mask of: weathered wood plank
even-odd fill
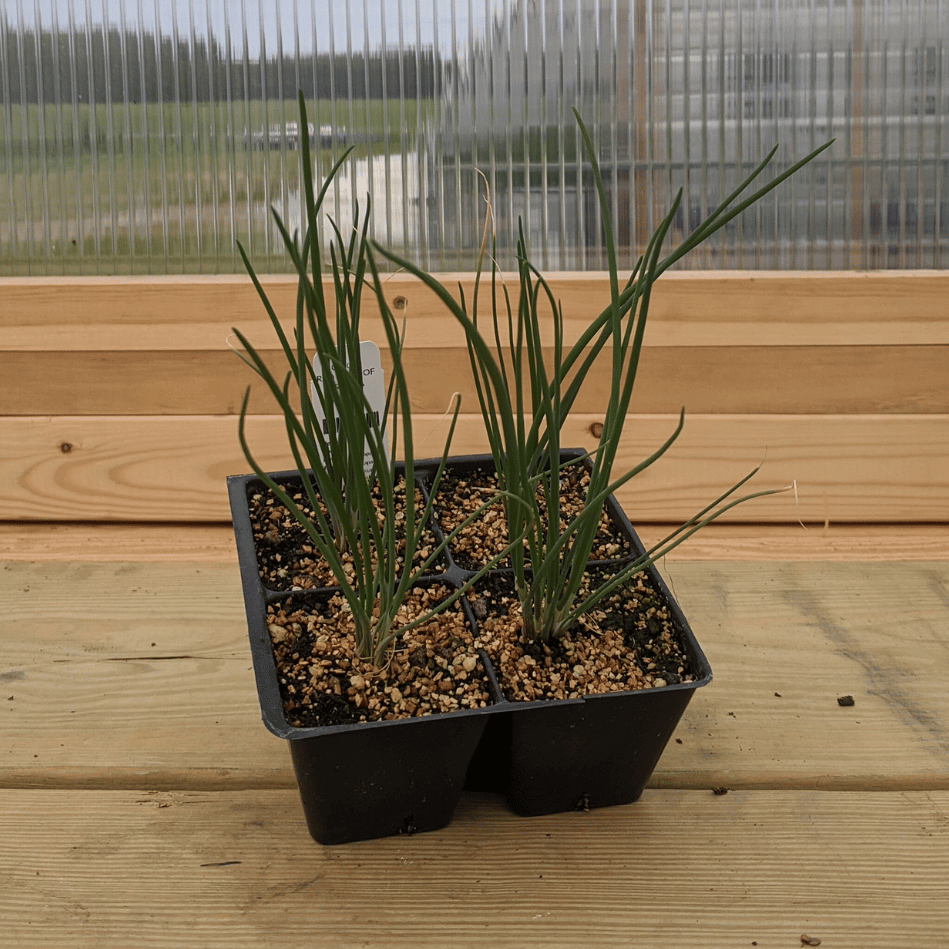
[[[306,836],[294,790],[233,793],[63,792],[0,792],[0,878],[0,923],[9,949],[51,945],[66,949],[117,947],[284,947],[482,949],[576,949],[720,949],[724,946],[797,949],[803,933],[834,949],[887,949],[945,945],[949,935],[949,793],[865,794],[730,792],[647,791],[633,806],[525,820],[508,813],[491,797],[466,796],[451,826],[434,833],[322,849]]]
[[[0,561],[53,561],[190,562],[197,563],[236,562],[236,550],[231,525],[222,523],[202,524],[64,522],[32,522],[0,522]]]
[[[711,524],[668,555],[668,561],[894,561],[949,560],[949,532],[943,524],[898,524],[870,525],[837,523],[823,527],[804,529],[799,525],[718,523]],[[53,561],[192,562],[196,563],[237,562],[231,524],[201,524],[32,522],[0,522],[0,560]],[[658,542],[677,525],[669,524],[644,524],[637,530],[647,548]]]
[[[654,346],[648,350],[639,368],[634,409],[645,414],[676,413],[684,405],[691,414],[812,414],[947,413],[949,405],[945,382],[949,368],[949,344],[873,346]],[[267,389],[234,354],[222,347],[219,351],[184,350],[0,352],[0,404],[5,415],[224,415],[238,412],[245,389],[252,385],[250,412],[269,413],[276,407]],[[407,349],[402,355],[415,412],[441,412],[457,390],[467,411],[475,411],[478,403],[466,350],[461,347]],[[589,373],[574,410],[581,413],[601,412],[609,400],[609,361],[603,356]],[[281,380],[286,371],[273,353],[272,367]],[[384,353],[384,370],[390,372],[389,357]]]
[[[949,638],[945,625],[949,586],[948,563],[669,563],[662,567],[713,666],[714,681],[695,695],[653,778],[653,786],[693,788],[949,789]],[[289,787],[294,783],[284,743],[270,736],[259,721],[237,570],[234,564],[5,562],[0,567],[0,749],[0,787],[216,788]],[[853,694],[855,706],[839,707],[837,696]]]
[[[689,416],[682,434],[667,456],[618,492],[621,501],[635,523],[687,519],[764,460],[766,464],[756,481],[760,488],[798,483],[798,504],[788,494],[762,499],[727,514],[730,520],[781,521],[949,521],[949,415],[810,416]],[[229,519],[223,482],[227,474],[248,471],[237,442],[237,421],[232,417],[175,416],[123,417],[72,416],[66,417],[0,417],[0,520],[128,520],[205,521]],[[616,466],[631,467],[659,447],[673,430],[675,419],[664,416],[631,416]],[[261,464],[269,471],[291,467],[282,418],[259,415],[249,420],[248,432]],[[462,415],[451,448],[460,454],[487,450],[481,415]],[[416,416],[416,456],[436,454],[446,431],[444,416]],[[578,414],[571,417],[562,437],[565,445],[593,448],[599,416]]]
[[[657,316],[651,309],[644,343],[645,347],[755,347],[914,346],[949,345],[949,318],[882,322],[873,321],[830,319],[817,324],[774,318],[753,323],[726,320],[702,323]],[[210,301],[209,306],[221,307],[226,319],[214,323],[193,314],[190,320],[127,325],[101,315],[87,323],[21,324],[2,330],[6,334],[0,352],[78,352],[226,351],[229,342],[236,344],[231,332],[236,326],[262,351],[276,351],[280,346],[263,311],[240,321],[229,315],[221,304]],[[412,349],[431,350],[456,349],[464,345],[464,336],[447,314],[433,311],[428,315],[406,317],[408,328],[407,345]],[[565,341],[572,343],[602,308],[599,296],[591,313],[589,297],[572,318],[565,313]],[[386,338],[381,323],[367,315],[363,323],[363,337],[381,342]],[[292,329],[292,319],[281,320],[286,332]]]
[[[664,345],[851,345],[855,339],[866,345],[949,343],[949,321],[944,304],[949,292],[949,275],[932,271],[874,273],[798,273],[774,272],[668,273],[657,283],[649,312],[652,325],[669,324],[662,329]],[[15,278],[3,280],[4,308],[0,315],[4,350],[218,349],[233,325],[274,345],[261,303],[247,277],[237,276],[213,277],[85,278]],[[410,276],[399,274],[386,277],[386,294],[391,303],[400,298],[400,313],[409,320],[410,346],[439,347],[460,336],[433,294]],[[609,302],[608,281],[603,273],[552,274],[548,278],[568,321],[567,338],[574,338],[580,327]],[[296,284],[291,277],[273,276],[261,278],[281,319],[293,318]],[[460,283],[471,300],[472,274],[442,275],[447,287]],[[365,326],[372,332],[371,300]]]
[[[0,570],[0,608],[6,614],[1,635],[3,662],[0,699],[5,701],[0,727],[9,739],[6,776],[20,785],[93,787],[110,780],[115,787],[228,786],[230,782],[292,786],[293,779],[285,744],[269,735],[260,722],[237,568],[230,565],[179,564],[175,565],[65,563],[38,565],[5,563]]]

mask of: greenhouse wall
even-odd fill
[[[831,138],[835,144],[807,169],[681,264],[696,269],[789,270],[940,269],[949,265],[949,17],[946,0],[896,3],[883,0],[742,2],[675,0],[374,0],[141,2],[40,0],[0,11],[0,275],[238,273],[240,241],[263,272],[289,269],[272,211],[294,228],[300,225],[299,155],[305,135],[319,175],[351,147],[323,216],[349,221],[356,201],[378,240],[436,270],[472,270],[487,215],[501,266],[511,267],[520,227],[537,266],[560,271],[603,268],[602,221],[573,110],[592,131],[623,266],[631,266],[681,190],[674,237],[692,229],[777,145],[771,175]],[[308,123],[299,125],[297,90],[307,101]]]

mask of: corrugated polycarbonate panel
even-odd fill
[[[837,139],[829,153],[695,252],[682,266],[706,269],[828,269],[943,268],[949,261],[949,0],[305,0],[11,0],[0,9],[0,274],[218,273],[242,270],[235,243],[242,242],[261,271],[286,271],[289,266],[270,207],[293,228],[301,226],[299,141],[308,136],[319,176],[351,145],[353,150],[327,200],[326,214],[348,228],[357,201],[377,240],[435,270],[473,269],[487,214],[501,265],[511,267],[517,235],[523,233],[536,264],[548,270],[603,268],[603,222],[572,112],[576,107],[591,130],[603,174],[621,264],[630,267],[681,187],[683,194],[672,237],[690,231],[776,143],[778,170],[829,138]],[[298,125],[297,89],[306,97],[311,126]]]

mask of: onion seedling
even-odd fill
[[[523,637],[527,642],[562,636],[584,614],[629,578],[669,552],[701,528],[740,503],[789,489],[767,489],[735,498],[757,468],[640,557],[630,559],[602,582],[580,594],[606,498],[664,455],[684,428],[684,409],[673,432],[655,452],[617,477],[613,471],[632,397],[654,282],[671,266],[833,144],[824,144],[743,199],[742,195],[773,160],[777,146],[718,208],[672,252],[662,257],[662,249],[681,201],[681,190],[624,285],[620,286],[608,201],[591,137],[574,109],[601,208],[608,265],[610,301],[568,350],[565,345],[563,313],[546,280],[530,262],[522,231],[517,248],[518,265],[516,295],[503,285],[492,254],[489,322],[491,343],[485,338],[479,313],[490,217],[488,210],[472,299],[455,298],[443,284],[408,261],[379,248],[393,262],[416,276],[438,296],[465,331],[473,376],[504,501],[510,539],[522,536],[524,541],[511,547],[511,564],[522,613]],[[586,377],[604,348],[609,356],[610,390],[598,446],[578,460],[561,460],[563,428]],[[560,479],[566,465],[587,462],[590,474],[580,511],[566,513],[560,499]],[[543,346],[545,311],[549,311],[554,351],[548,367]]]
[[[477,576],[428,611],[402,624],[397,615],[412,584],[434,565],[453,534],[422,552],[433,501],[444,472],[461,400],[455,398],[449,428],[426,501],[417,500],[410,400],[401,357],[404,333],[385,300],[382,282],[367,239],[369,211],[360,219],[358,208],[348,237],[333,223],[329,249],[333,293],[326,294],[318,219],[327,191],[349,152],[335,163],[319,191],[315,192],[308,138],[300,139],[306,222],[301,244],[290,234],[275,208],[272,213],[298,278],[293,340],[287,335],[243,247],[239,245],[242,259],[277,335],[288,372],[281,383],[260,352],[240,330],[233,330],[243,349],[237,353],[266,384],[283,415],[289,445],[311,515],[256,461],[246,436],[249,387],[245,393],[239,419],[239,442],[254,472],[302,526],[315,549],[325,559],[352,614],[358,653],[381,667],[391,644],[406,630],[425,622],[455,601]],[[363,389],[360,319],[365,287],[373,288],[392,362],[384,413],[371,404]],[[500,493],[472,514],[454,533],[466,526],[500,498]],[[300,128],[308,128],[304,98],[300,92]],[[398,475],[393,458],[402,451],[404,475]],[[404,510],[399,512],[399,481],[404,481]],[[391,418],[392,447],[387,446],[386,421]],[[506,551],[486,565],[481,575],[506,556]],[[310,360],[315,352],[321,370]]]

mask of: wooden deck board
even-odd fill
[[[947,405],[944,383],[949,358],[949,345],[912,345],[804,346],[652,346],[638,369],[634,410],[647,414],[677,413],[684,403],[692,414],[741,413],[752,407],[761,414],[946,413]],[[238,413],[246,386],[252,385],[249,412],[272,413],[277,406],[268,390],[222,343],[219,350],[48,351],[0,352],[0,403],[8,415],[232,415]],[[457,390],[466,408],[478,405],[467,352],[461,342],[455,349],[407,349],[402,357],[414,406],[432,409],[446,404]],[[609,357],[601,356],[589,375],[572,411],[583,413],[602,412],[610,397]],[[285,373],[277,356],[270,353],[270,362],[278,379]],[[386,353],[383,363],[387,379],[392,365]],[[548,349],[543,355],[550,366],[554,354]]]
[[[467,796],[449,827],[439,832],[321,849],[306,834],[294,790],[203,793],[20,791],[0,791],[0,930],[9,949],[55,944],[60,949],[119,947],[325,947],[329,949],[450,949],[577,949],[657,949],[798,948],[801,933],[819,939],[825,949],[920,949],[949,943],[949,792],[881,793],[764,792],[650,791],[630,806],[532,819],[516,818],[491,796]]]
[[[715,681],[696,695],[652,780],[655,786],[687,788],[712,787],[949,789],[949,640],[945,620],[949,599],[949,563],[694,563],[668,562],[664,570],[712,663]],[[85,563],[10,561],[0,565],[0,749],[0,787],[204,788],[287,787],[292,781],[285,744],[267,734],[259,721],[236,566],[228,563]],[[835,699],[852,693],[856,705],[842,709]]]
[[[729,512],[727,519],[824,522],[949,521],[949,415],[847,415],[833,416],[709,415],[689,417],[679,439],[662,459],[616,493],[621,504],[634,522],[686,520],[759,465],[764,466],[749,491],[798,484],[797,504],[790,494],[762,498]],[[0,520],[229,521],[224,478],[249,469],[237,440],[237,420],[232,416],[111,416],[0,417]],[[658,449],[676,429],[677,416],[632,416],[616,459],[616,470],[628,470]],[[265,471],[291,467],[283,417],[254,415],[248,422],[248,439]],[[442,414],[415,416],[415,456],[438,455],[446,434],[447,419]],[[459,454],[488,451],[482,416],[460,415],[451,450]],[[577,414],[569,417],[562,436],[564,445],[594,448],[598,439],[592,433],[603,417]]]
[[[949,275],[930,270],[868,273],[840,272],[668,272],[656,285],[650,304],[650,326],[661,326],[663,335],[679,345],[766,345],[774,341],[805,342],[809,345],[850,344],[855,339],[868,344],[949,343],[945,304]],[[208,277],[4,278],[4,307],[0,314],[4,350],[113,350],[166,349],[171,338],[177,349],[218,349],[234,325],[266,346],[276,345],[259,298],[246,275]],[[412,346],[439,347],[452,337],[453,325],[440,301],[415,278],[398,273],[384,277],[389,303],[402,296]],[[567,340],[609,302],[608,276],[602,272],[547,274],[547,280],[565,315]],[[286,275],[262,275],[261,279],[281,320],[293,321],[297,280]],[[371,293],[365,303],[364,325],[371,336],[382,339]],[[474,276],[469,274],[437,275],[452,291],[460,281],[471,301]]]
[[[943,524],[897,524],[875,525],[838,523],[804,528],[798,524],[739,524],[714,522],[667,556],[668,561],[894,561],[949,560],[949,529]],[[24,522],[0,522],[0,560],[163,562],[236,562],[236,551],[231,523],[187,524],[28,521]],[[648,548],[677,526],[671,524],[644,524],[636,530]]]

